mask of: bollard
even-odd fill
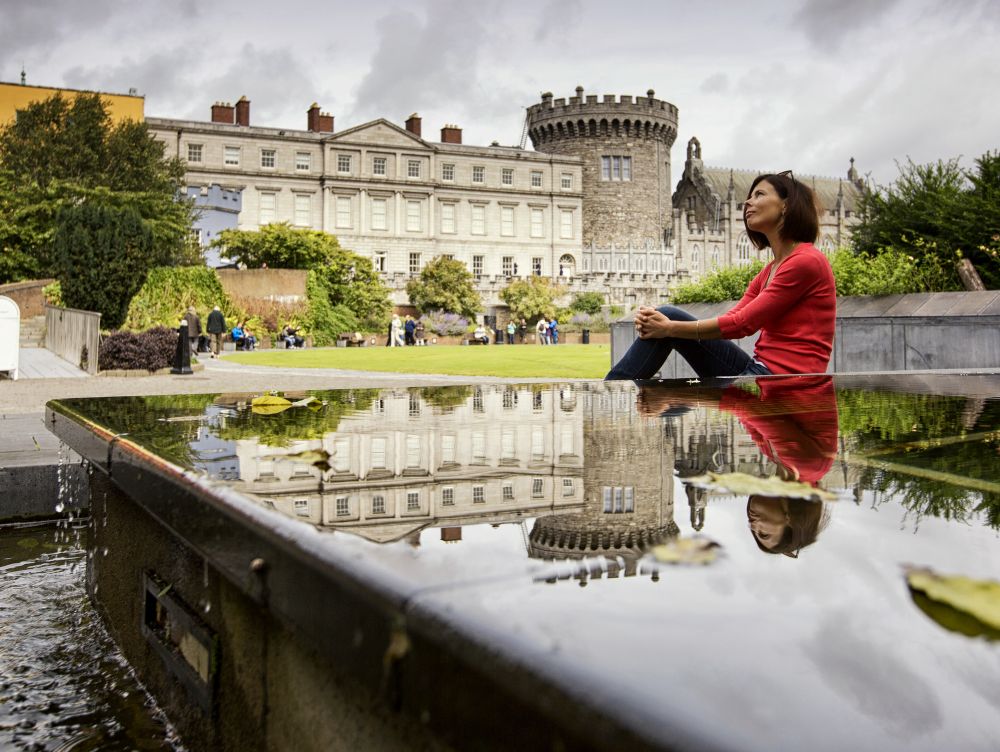
[[[182,320],[178,328],[178,333],[179,337],[175,354],[171,370],[171,374],[179,375],[194,374],[191,365],[191,359],[188,324],[186,320]]]

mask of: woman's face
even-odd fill
[[[762,180],[753,187],[750,195],[744,203],[744,216],[747,227],[751,230],[765,234],[774,231],[782,221],[785,203],[771,183],[766,180]]]
[[[783,498],[754,497],[749,503],[747,510],[751,532],[763,547],[767,549],[772,549],[783,539],[785,531],[789,524],[789,519]]]

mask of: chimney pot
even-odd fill
[[[235,106],[235,121],[238,126],[249,127],[250,123],[250,102],[245,96],[241,96]]]
[[[405,129],[418,137],[421,137],[421,119],[417,113],[413,113],[406,121],[405,125]]]
[[[211,109],[211,122],[223,124],[234,124],[235,120],[235,115],[234,108],[227,103],[221,102],[216,102]]]
[[[454,124],[445,124],[441,129],[441,143],[462,144],[462,129]]]

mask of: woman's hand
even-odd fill
[[[640,339],[647,339],[664,338],[672,335],[671,329],[673,322],[661,312],[654,308],[648,307],[641,307],[637,313],[634,320],[636,329]]]

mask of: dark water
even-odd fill
[[[85,530],[51,526],[0,531],[0,749],[72,751],[171,750],[181,749],[152,700],[134,678],[101,623],[84,590],[86,561]]]

